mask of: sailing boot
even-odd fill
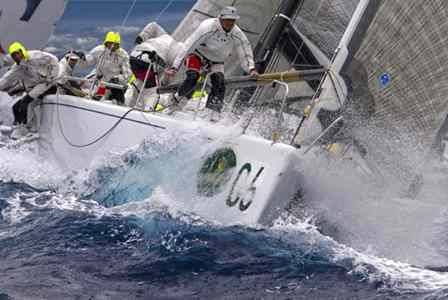
[[[219,113],[221,112],[224,105],[224,101],[218,97],[216,96],[210,95],[208,99],[206,104],[206,108],[207,108]]]
[[[182,111],[182,110],[189,100],[188,98],[184,96],[180,96],[176,93],[172,95],[169,106],[167,107],[163,110],[166,114],[170,115],[177,111]]]
[[[28,116],[28,106],[33,100],[34,102],[34,98],[33,98],[27,94],[23,97],[23,98],[17,101],[13,106],[14,120],[14,124],[24,124],[27,122]]]
[[[18,140],[23,138],[29,134],[29,131],[25,124],[21,124],[13,127],[13,130],[10,136],[12,138],[10,139]]]
[[[210,78],[212,85],[211,91],[208,99],[205,107],[213,110],[219,113],[221,112],[224,105],[225,87],[224,78],[224,74],[220,72],[216,72],[218,73],[211,73]]]

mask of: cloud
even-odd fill
[[[97,45],[101,43],[101,41],[99,38],[92,36],[84,37],[80,37],[73,34],[55,34],[50,37],[48,45],[46,49],[49,49],[49,51],[60,56],[65,52],[72,49],[77,50],[89,51],[90,50]]]
[[[56,47],[48,46],[50,47],[47,47],[43,49],[45,52],[56,53],[61,52],[59,51],[61,50]]]
[[[141,28],[134,26],[112,26],[108,27],[99,27],[97,30],[101,33],[106,33],[110,31],[118,32],[123,35],[131,34],[135,34],[135,35],[140,32]]]

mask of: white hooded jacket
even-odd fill
[[[252,49],[249,41],[241,29],[236,24],[230,32],[226,32],[222,27],[218,18],[204,20],[188,39],[184,43],[185,48],[177,56],[173,64],[173,68],[178,69],[186,55],[197,51],[206,58],[213,62],[223,63],[235,48],[237,52],[244,70],[249,71],[254,68],[254,62]]]
[[[101,76],[104,81],[109,81],[116,76],[121,84],[127,84],[129,79],[132,74],[129,62],[129,57],[127,53],[124,49],[120,48],[117,50],[112,52],[103,45],[99,45],[90,51],[86,56],[85,61],[80,61],[80,66],[87,66],[96,64],[96,75]]]
[[[34,87],[41,84],[50,85],[57,79],[59,71],[58,59],[53,55],[49,53],[37,50],[28,51],[29,58],[21,60],[20,64],[14,64],[11,68],[0,80],[0,90],[4,90],[5,88],[10,87],[11,82],[15,82],[19,81],[23,83],[26,89]],[[31,96],[34,97],[40,96],[36,94]]]
[[[61,84],[63,84],[67,82],[67,79],[63,77],[68,76],[73,76],[74,68],[72,68],[67,60],[67,56],[64,56],[59,62],[59,67],[58,82]]]
[[[131,53],[131,56],[135,57],[139,57],[144,51],[155,51],[160,58],[164,61],[167,66],[171,66],[174,62],[175,59],[182,50],[183,52],[184,44],[173,39],[170,35],[166,33],[164,29],[154,22],[152,22],[147,25],[139,35],[143,39],[143,43],[137,45]],[[146,56],[142,56],[141,59],[144,61],[148,62]]]
[[[144,42],[150,39],[158,37],[167,33],[160,25],[155,22],[151,22],[145,26],[138,36],[140,36]]]

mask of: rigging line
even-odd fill
[[[324,0],[320,0],[320,1],[317,8],[315,13],[315,17],[317,17],[321,9],[322,9]]]
[[[256,115],[257,114],[263,109],[262,105],[265,101],[259,103],[260,98],[263,96],[263,92],[265,91],[266,86],[262,86],[264,87],[257,87],[254,93],[249,101],[249,108],[253,108],[249,115],[246,121],[246,124],[243,125],[243,131],[241,132],[245,133],[246,131],[250,126],[252,122]],[[280,55],[278,49],[275,49],[274,52],[273,56],[267,67],[267,70],[273,70],[278,64],[280,60]]]
[[[172,4],[175,0],[172,0],[164,7],[156,18],[155,21],[157,22],[159,19]]]
[[[338,102],[340,106],[341,109],[343,105],[342,99],[347,97],[348,96],[344,94],[344,90],[343,85],[335,72],[330,68],[328,69],[329,75],[329,77],[335,90]],[[339,93],[338,88],[339,88],[342,94],[342,98],[341,95]]]
[[[134,8],[137,1],[138,0],[134,0],[129,9],[121,25],[122,28],[126,23],[133,9]]]
[[[125,119],[128,114],[135,110],[134,107],[130,109],[119,118],[112,127],[111,127],[102,134],[93,140],[85,144],[76,144],[71,141],[67,137],[64,132],[60,115],[59,106],[60,108],[59,101],[59,97],[60,95],[58,90],[56,95],[57,101],[57,117],[59,126],[59,130],[65,141],[71,146],[77,148],[84,148],[88,147],[97,143],[103,139],[109,134]]]

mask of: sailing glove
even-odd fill
[[[143,39],[139,36],[137,36],[135,40],[135,44],[137,45],[142,43],[143,41]]]

